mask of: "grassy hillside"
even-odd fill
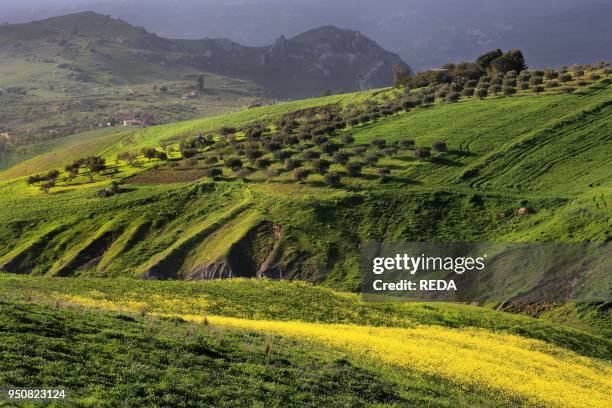
[[[487,307],[440,303],[384,303],[363,301],[357,293],[361,285],[360,247],[373,242],[610,242],[612,227],[609,205],[612,195],[612,82],[603,78],[571,92],[548,89],[540,95],[527,90],[510,97],[496,95],[480,100],[468,95],[455,104],[421,90],[405,92],[387,89],[266,106],[214,117],[142,129],[77,135],[49,145],[49,150],[0,173],[0,340],[4,358],[0,360],[0,384],[19,387],[33,384],[68,387],[77,406],[232,406],[236,404],[262,406],[467,406],[602,407],[610,405],[611,375],[610,302],[503,306],[526,316],[493,310],[499,300],[482,299]],[[92,155],[104,158],[104,169],[94,166],[101,160],[74,161]],[[604,294],[609,281],[596,282]],[[200,281],[219,278],[261,278]],[[535,284],[547,284],[544,275]]]
[[[222,149],[224,137],[216,136],[217,144],[201,151],[196,159],[174,162],[141,159],[138,165],[113,159],[121,152],[164,146],[173,159],[179,142],[199,134],[215,134],[223,125],[239,128],[256,123],[275,124],[280,118],[313,108],[350,110],[359,105],[390,102],[398,97],[393,89],[335,96],[252,109],[218,117],[99,136],[31,159],[3,172],[0,235],[7,244],[0,248],[0,268],[8,272],[71,276],[121,276],[186,279],[209,276],[263,276],[304,279],[354,291],[360,285],[359,248],[360,243],[425,241],[438,242],[606,242],[610,240],[610,171],[612,87],[607,80],[574,93],[522,94],[513,97],[469,98],[454,104],[437,104],[397,113],[332,133],[331,140],[339,145],[346,134],[354,135],[355,143],[342,148],[364,164],[362,174],[352,176],[328,154],[321,152],[342,179],[338,188],[326,186],[324,176],[313,171],[304,182],[295,182],[290,172],[268,152],[272,164],[269,170],[259,170],[244,157],[245,166],[253,168],[245,178],[219,164],[206,164],[209,157],[232,155],[223,151],[249,142],[239,140]],[[91,183],[84,169],[71,181],[63,176],[48,195],[17,177],[61,166],[91,153],[108,156],[108,169]],[[114,180],[126,183],[119,194],[102,200],[95,193]],[[446,142],[446,151],[433,153],[431,158],[421,159],[413,155],[438,140]],[[321,148],[308,140],[293,147],[296,159]],[[210,168],[218,168],[223,174],[214,181],[205,176]],[[416,147],[403,149],[393,142],[413,139]],[[383,139],[391,149],[390,154],[370,142]],[[516,213],[519,207],[529,207],[529,216]],[[375,164],[363,163],[371,155],[378,155]]]
[[[601,336],[548,321],[461,305],[366,303],[353,296],[301,283],[243,280],[208,282],[141,282],[126,280],[13,277],[5,275],[0,278],[2,343],[7,353],[28,357],[20,360],[2,360],[2,383],[17,386],[40,382],[69,388],[81,405],[113,405],[113,400],[128,400],[132,406],[157,405],[162,392],[166,403],[225,405],[236,401],[257,402],[267,406],[347,406],[400,406],[413,405],[452,406],[606,406],[608,399],[611,343]],[[87,378],[94,375],[99,379],[93,387]]]

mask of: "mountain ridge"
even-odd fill
[[[87,40],[93,43],[91,47],[114,45],[131,48],[135,51],[154,53],[142,56],[157,62],[191,67],[220,75],[252,81],[264,87],[272,97],[291,99],[315,96],[325,92],[344,92],[389,86],[391,82],[393,66],[400,65],[410,70],[409,66],[397,55],[386,51],[375,42],[357,31],[347,30],[328,25],[313,29],[291,38],[279,37],[274,44],[262,47],[248,47],[226,39],[213,39],[207,38],[195,40],[163,38],[140,27],[135,27],[122,20],[90,11],[86,11],[29,23],[0,26],[0,47],[9,47],[13,41],[33,42],[37,41],[65,43],[71,40]]]

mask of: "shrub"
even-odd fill
[[[371,116],[366,114],[359,116],[359,120],[361,123],[365,123],[370,122],[371,118]]]
[[[564,84],[572,80],[572,75],[568,72],[563,74],[559,77],[559,80]]]
[[[304,152],[304,157],[309,160],[317,159],[321,157],[321,153],[317,151],[311,150],[309,150]]]
[[[461,97],[461,94],[458,92],[452,92],[448,94],[446,98],[446,102],[450,103],[454,103],[458,101]]]
[[[553,69],[548,68],[544,70],[544,78],[548,80],[550,80],[558,78],[559,74]]]
[[[519,86],[521,90],[528,90],[530,87],[529,83],[527,82],[520,82]]]
[[[294,155],[294,152],[290,150],[278,150],[273,153],[274,158],[279,161],[283,161],[287,159],[288,159]]]
[[[504,85],[503,90],[504,95],[509,96],[516,94],[516,88],[515,88],[512,86],[505,86]]]
[[[431,151],[427,149],[421,148],[419,148],[414,151],[414,153],[415,157],[421,159],[427,158],[431,157]]]
[[[313,142],[318,145],[321,145],[329,141],[329,138],[326,136],[322,135],[318,135],[313,138]]]
[[[446,142],[442,141],[435,141],[432,143],[432,147],[434,151],[440,152],[444,152],[448,151],[447,145]]]
[[[376,147],[380,149],[384,148],[386,146],[386,142],[384,139],[378,138],[373,140],[372,139],[371,145]]]
[[[463,89],[463,85],[459,83],[454,83],[450,85],[450,91],[453,92],[461,92]]]
[[[442,89],[438,91],[437,96],[438,98],[442,99],[446,98],[448,94],[448,90],[444,89]]]
[[[229,157],[225,162],[225,166],[235,171],[243,167],[243,162],[237,157]]]
[[[539,94],[544,91],[544,88],[543,87],[538,85],[539,86],[535,86],[533,89],[536,94]]]
[[[265,145],[265,149],[270,152],[272,152],[277,151],[282,149],[282,145],[280,142],[276,141],[268,141]]]
[[[425,95],[423,98],[423,103],[430,104],[434,103],[435,101],[435,96],[433,95]]]
[[[330,162],[324,159],[316,159],[312,161],[312,167],[313,171],[320,174],[324,174],[329,170],[330,166]]]
[[[31,185],[39,182],[45,179],[43,177],[39,175],[31,175],[33,176],[29,176],[27,180],[27,183]]]
[[[345,167],[348,175],[351,177],[356,177],[360,175],[361,175],[362,170],[362,166],[361,164],[356,162],[351,162],[353,163],[348,163]]]
[[[259,169],[266,169],[272,164],[271,160],[270,160],[266,158],[258,158],[255,162],[256,167]]]
[[[204,173],[205,177],[207,177],[213,179],[217,179],[217,178],[222,176],[223,174],[222,170],[219,168],[210,168],[212,169],[207,169]]]
[[[381,153],[385,156],[393,156],[397,151],[397,146],[391,146],[393,147],[389,147],[382,150]]]
[[[218,163],[218,157],[214,156],[209,156],[211,157],[207,157],[204,162],[205,164],[210,165]]]
[[[367,163],[370,165],[376,164],[379,160],[379,156],[376,154],[370,154],[365,157],[366,164]]]
[[[591,73],[590,78],[591,80],[596,81],[600,79],[601,79],[600,75],[596,73]]]
[[[480,88],[476,90],[476,94],[478,98],[482,100],[486,98],[488,95],[488,90],[485,88]]]
[[[347,152],[341,151],[334,153],[333,160],[337,163],[345,165],[350,159],[350,154]]]
[[[346,134],[341,137],[341,142],[346,145],[350,145],[354,143],[355,140],[353,136],[349,134]]]
[[[407,111],[416,107],[417,105],[416,101],[411,99],[404,101],[402,107]]]
[[[298,135],[298,138],[302,141],[307,141],[312,139],[312,135],[309,133],[302,133]]]
[[[382,176],[386,175],[390,175],[391,173],[390,169],[386,168],[387,167],[382,167],[377,170],[377,173]]]
[[[286,169],[289,171],[291,171],[297,168],[301,167],[302,163],[300,161],[293,159],[287,159],[284,164]]]
[[[577,87],[578,86],[582,86],[580,87],[586,86],[590,84],[588,81],[582,80],[580,80],[576,82]]]
[[[297,168],[293,170],[292,174],[292,178],[297,181],[302,181],[306,179],[310,174],[310,173],[307,169],[301,168]]]
[[[471,97],[474,96],[475,92],[475,89],[473,88],[465,88],[463,92],[463,95],[467,97]]]
[[[465,88],[476,88],[478,81],[474,80],[468,80],[465,84]]]
[[[340,149],[340,146],[337,144],[333,142],[329,141],[321,145],[321,150],[326,153],[328,154],[332,154]]]
[[[335,172],[333,172],[325,175],[324,180],[325,178],[325,182],[328,186],[336,188],[340,186],[341,184],[341,175]]]
[[[415,141],[410,139],[403,139],[400,143],[403,148],[407,149],[412,147],[415,145]]]
[[[262,156],[263,156],[263,152],[262,152],[258,149],[248,149],[247,151],[246,149],[245,155],[251,162],[255,162],[254,161]]]
[[[46,174],[45,179],[49,181],[53,181],[57,179],[60,173],[58,170],[51,170]]]
[[[156,157],[157,152],[156,149],[152,148],[142,148],[141,152],[144,157],[148,159],[152,159]]]
[[[541,76],[534,76],[530,78],[530,84],[533,86],[541,85],[544,81],[544,78]]]
[[[493,94],[494,95],[496,95],[502,91],[502,86],[498,84],[494,84],[489,88],[489,92]]]

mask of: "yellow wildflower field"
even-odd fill
[[[214,325],[258,331],[305,340],[320,342],[368,359],[450,379],[456,383],[499,390],[511,396],[518,396],[534,404],[564,407],[612,407],[612,365],[607,362],[578,355],[570,351],[540,341],[473,328],[457,329],[429,326],[406,329],[348,325],[249,320],[214,316],[207,316],[208,322]],[[205,317],[181,315],[186,321],[203,322]]]

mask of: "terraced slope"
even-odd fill
[[[65,150],[53,151],[4,172],[1,187],[0,268],[6,272],[42,275],[197,279],[214,277],[259,276],[307,280],[354,291],[360,284],[359,244],[381,241],[494,242],[605,242],[611,239],[610,200],[612,135],[612,86],[607,80],[572,94],[522,94],[509,98],[470,99],[454,104],[439,104],[393,115],[339,132],[354,134],[356,146],[367,146],[374,139],[394,140],[414,139],[418,146],[426,146],[437,140],[445,140],[449,151],[427,160],[415,159],[410,150],[384,157],[358,177],[348,177],[336,163],[330,169],[344,175],[343,188],[326,188],[321,175],[311,175],[306,182],[296,184],[285,170],[270,181],[263,170],[254,172],[246,183],[229,174],[214,182],[204,176],[201,164],[192,169],[194,182],[157,183],[157,176],[171,180],[184,171],[171,169],[152,162],[139,168],[117,162],[111,175],[91,183],[86,180],[56,186],[49,195],[15,177],[55,167],[71,155]],[[392,89],[344,95],[253,109],[220,117],[101,136],[105,142],[92,140],[78,154],[105,154],[112,159],[117,152],[165,143],[231,125],[237,127],[256,122],[269,123],[290,112],[317,106],[348,106],[395,95]],[[100,200],[94,193],[112,180],[127,180],[137,174],[118,196]],[[391,177],[384,183],[377,173],[379,168],[391,169]],[[529,207],[529,217],[517,214],[518,207]]]

